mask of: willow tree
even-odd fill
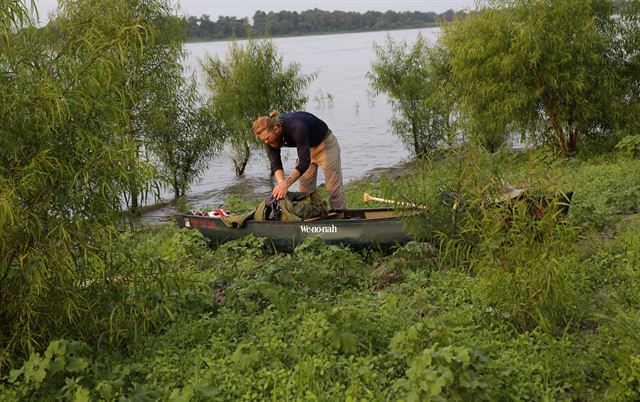
[[[176,199],[185,195],[191,183],[201,175],[208,166],[208,161],[216,155],[223,147],[224,138],[218,125],[206,105],[203,97],[198,92],[194,78],[187,81],[179,77],[179,82],[173,85],[166,85],[167,90],[159,89],[154,96],[153,105],[143,111],[146,149],[152,153],[153,159],[160,163],[158,167],[161,179],[170,186]]]
[[[371,70],[367,75],[371,86],[377,94],[384,93],[388,95],[393,109],[393,116],[390,123],[392,133],[398,136],[415,156],[424,157],[452,134],[453,128],[450,117],[452,108],[443,91],[447,75],[446,68],[442,68],[447,57],[441,48],[430,49],[422,36],[418,35],[413,47],[404,42],[398,44],[388,37],[385,46],[375,45],[376,59],[371,66]]]
[[[268,114],[273,109],[283,112],[293,111],[302,108],[307,102],[306,90],[314,78],[314,74],[302,74],[300,65],[296,63],[285,65],[283,58],[270,40],[251,39],[244,46],[237,42],[231,44],[224,60],[217,56],[213,57],[209,56],[203,61],[206,85],[211,94],[208,101],[209,106],[216,117],[222,123],[222,132],[232,145],[235,174],[243,175],[253,150],[262,145],[251,132],[251,124],[257,117]]]
[[[612,131],[614,110],[620,99],[619,70],[616,60],[611,57],[614,45],[614,38],[610,29],[614,24],[610,2],[606,0],[492,0],[472,15],[444,26],[441,40],[451,55],[452,90],[458,98],[461,116],[480,134],[497,137],[520,133],[536,139],[552,140],[563,154],[568,156],[576,151],[579,138],[605,134]]]
[[[84,34],[83,24],[96,20],[95,33],[104,37],[112,35],[114,30],[128,25],[131,21],[138,21],[145,25],[131,28],[131,34],[137,34],[140,39],[119,50],[123,52],[120,64],[127,72],[113,85],[119,85],[118,94],[123,106],[128,112],[124,124],[127,129],[127,135],[125,139],[129,144],[130,151],[128,168],[131,172],[129,185],[125,197],[125,203],[131,212],[137,213],[141,204],[149,194],[157,195],[157,185],[161,178],[156,176],[154,180],[149,180],[155,173],[153,163],[145,163],[145,153],[154,139],[154,133],[149,130],[149,110],[163,107],[163,100],[170,92],[177,96],[183,81],[183,42],[184,34],[179,19],[172,16],[173,10],[169,0],[131,0],[125,7],[97,0],[73,1],[64,0],[59,2],[59,8],[57,14],[50,24],[52,30],[61,42],[67,42],[70,37]]]
[[[97,302],[106,289],[125,298],[136,292],[125,286],[126,293],[118,293],[111,287],[99,288],[99,284],[115,284],[123,274],[119,269],[128,264],[116,264],[110,245],[117,232],[115,224],[122,210],[122,194],[128,191],[133,176],[138,182],[145,183],[136,159],[129,158],[136,149],[129,136],[130,101],[138,96],[124,85],[131,77],[131,59],[142,60],[146,44],[153,36],[154,29],[144,15],[131,10],[142,4],[128,0],[108,1],[60,1],[61,10],[54,22],[42,29],[35,29],[22,1],[0,1],[0,161],[0,343],[6,351],[42,346],[47,340],[76,328],[86,336],[102,336],[90,331],[89,318],[95,310],[109,307],[108,303]],[[145,0],[144,6],[158,9],[164,6],[158,2]],[[92,322],[96,325],[109,326],[108,320],[103,317]]]
[[[640,135],[640,0],[627,0],[621,3],[621,7],[619,11],[619,31],[615,38],[619,40],[620,48],[618,55],[622,62],[622,80],[624,84],[625,92],[623,99],[625,103],[625,107],[620,120],[621,122],[620,128],[622,132],[628,135]]]
[[[128,55],[123,61],[128,73],[122,82],[123,104],[128,110],[127,126],[128,130],[127,140],[131,143],[130,167],[145,166],[147,175],[155,174],[154,165],[140,163],[145,151],[153,145],[157,136],[151,128],[155,123],[149,119],[152,110],[165,108],[167,96],[178,101],[184,88],[183,67],[181,63],[184,57],[183,44],[184,33],[178,19],[172,17],[172,7],[169,0],[134,0],[118,15],[123,25],[132,20],[144,21],[146,25],[146,34],[136,47],[128,49]],[[150,194],[158,196],[152,184],[163,179],[157,176],[156,181],[137,179],[141,175],[133,175],[127,195],[127,201],[130,211],[137,213],[142,202]]]
[[[140,174],[132,175],[125,199],[130,212],[139,212],[140,203],[151,193],[154,197],[159,195],[158,186],[162,184],[171,188],[176,198],[183,196],[193,181],[206,169],[208,161],[219,152],[222,141],[219,130],[207,109],[203,107],[204,100],[198,93],[194,82],[185,78],[183,40],[185,35],[179,19],[172,15],[173,10],[168,0],[142,1],[135,0],[118,14],[119,24],[124,25],[128,21],[137,20],[146,21],[145,36],[134,47],[127,49],[128,54],[122,61],[127,73],[121,82],[121,100],[127,112],[125,125],[127,129],[126,141],[130,143],[129,168],[144,167]],[[66,18],[75,18],[76,12],[71,17],[68,10],[64,10]],[[78,11],[84,12],[81,6]]]

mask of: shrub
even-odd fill
[[[559,184],[563,186],[574,190],[574,196],[571,203],[570,216],[574,224],[592,227],[597,230],[602,230],[608,227],[612,227],[619,219],[619,214],[629,214],[637,212],[640,204],[640,160],[621,160],[616,162],[609,162],[589,161],[585,163],[569,163],[561,167],[561,171],[567,172],[560,177]]]
[[[625,156],[632,158],[637,158],[640,154],[640,135],[629,135],[624,137],[616,144],[615,149]]]
[[[405,375],[394,382],[392,392],[408,401],[429,400],[437,401],[454,400],[489,400],[486,390],[489,386],[483,373],[487,359],[476,350],[466,346],[442,345],[437,342],[438,328],[419,323],[404,331],[400,331],[396,333],[390,343],[390,355],[405,361],[407,365]]]

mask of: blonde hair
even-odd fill
[[[255,135],[256,135],[265,129],[273,130],[280,122],[278,118],[279,114],[278,110],[274,110],[267,116],[261,116],[253,122],[252,129]]]

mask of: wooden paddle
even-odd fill
[[[367,193],[364,193],[363,198],[365,202],[374,201],[383,203],[392,204],[408,208],[426,209],[428,206],[399,201],[381,198],[372,196]]]

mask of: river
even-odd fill
[[[341,146],[342,166],[345,183],[364,177],[382,168],[396,166],[409,158],[409,154],[398,138],[390,133],[388,123],[392,115],[391,107],[385,96],[373,96],[366,75],[375,59],[374,43],[384,45],[389,37],[398,42],[414,43],[419,32],[430,43],[434,42],[439,32],[438,28],[417,29],[280,38],[273,39],[274,44],[285,63],[299,63],[303,74],[317,73],[317,77],[309,87],[306,110],[315,114],[326,122],[335,134]],[[243,194],[258,197],[269,193],[271,182],[267,160],[260,156],[254,157],[247,168],[244,177],[235,176],[229,152],[225,151],[218,157],[211,161],[201,179],[192,185],[187,197],[187,203],[195,208],[220,207],[228,194]],[[200,61],[207,55],[225,57],[231,42],[225,41],[186,44],[185,67],[195,71],[201,90],[204,94]],[[175,207],[169,203],[164,203],[144,214],[153,219],[164,219],[171,216]],[[286,175],[295,165],[295,149],[284,148],[283,160]],[[319,173],[318,185],[324,182],[323,176]],[[171,197],[167,192],[164,197]]]

